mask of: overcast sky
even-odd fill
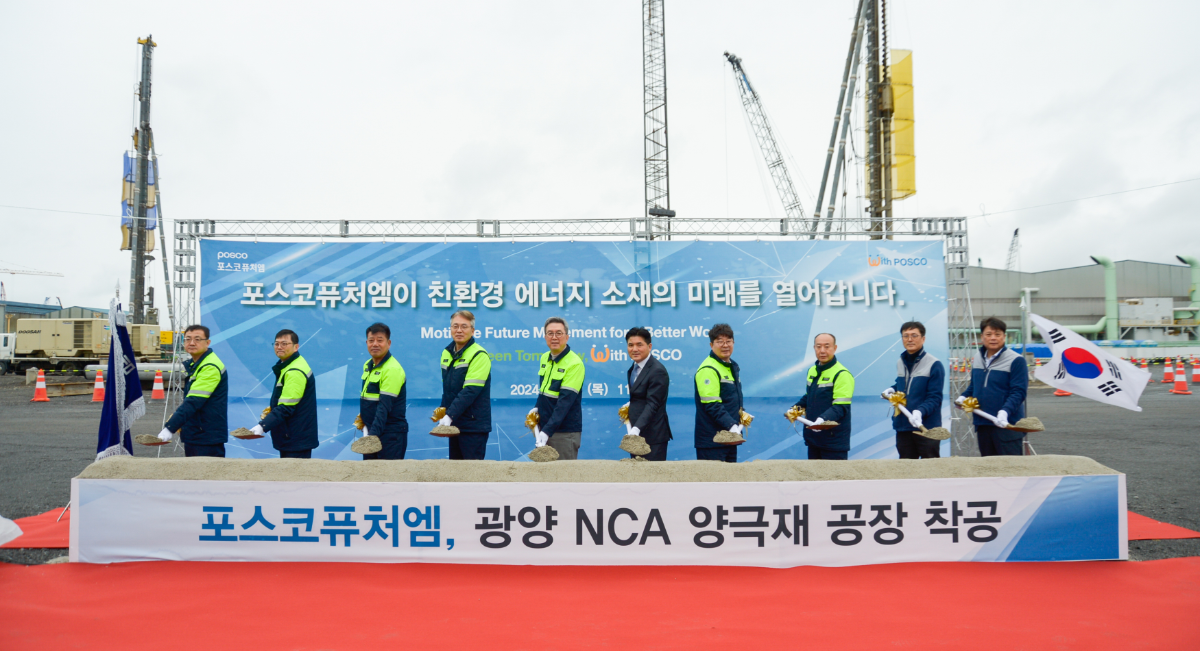
[[[106,306],[118,282],[127,299],[130,254],[118,252],[121,154],[131,146],[140,36],[155,35],[153,117],[166,218],[232,219],[594,218],[639,216],[643,203],[641,2],[249,3],[22,3],[0,2],[0,243],[0,266],[63,272],[65,279],[1,274],[10,300],[37,302],[54,295],[66,305]],[[1200,11],[1198,3],[1060,2],[957,3],[895,0],[889,3],[890,46],[914,50],[918,194],[895,205],[898,216],[970,216],[971,262],[1003,268],[1013,228],[1022,228],[1021,269],[1031,271],[1089,264],[1089,254],[1176,264],[1174,254],[1200,255],[1199,181],[1029,210],[1004,211],[1200,177],[1200,80],[1191,46]],[[783,214],[750,133],[723,50],[740,55],[785,148],[806,212],[813,209],[856,4],[852,1],[730,3],[666,0],[672,207],[684,216],[740,218]],[[161,288],[161,266],[155,261],[150,278]]]

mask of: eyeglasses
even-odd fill
[[[558,338],[565,337],[566,333],[562,331],[545,331],[545,337],[550,338]]]
[[[471,330],[473,326],[462,324],[451,324],[451,330]]]
[[[282,342],[274,342],[274,348],[286,348],[287,346],[294,345],[289,341]]]
[[[904,334],[901,339],[908,341],[917,340],[923,337],[922,335],[916,334]]]
[[[188,343],[198,343],[203,342],[208,340],[204,338],[185,338],[185,342]]]

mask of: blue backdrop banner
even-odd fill
[[[927,325],[926,349],[945,363],[949,345],[942,241],[699,241],[633,242],[495,241],[351,243],[246,242],[211,239],[200,243],[200,314],[212,333],[212,347],[229,369],[229,427],[252,427],[271,396],[274,334],[285,327],[297,332],[318,386],[320,444],[313,457],[332,459],[361,458],[349,450],[366,352],[365,328],[378,320],[391,327],[392,353],[407,371],[408,458],[447,458],[447,441],[426,434],[441,394],[440,353],[448,342],[451,313],[466,308],[476,315],[476,339],[492,356],[493,429],[488,444],[487,459],[524,460],[535,443],[522,421],[537,397],[538,356],[548,350],[541,331],[548,316],[563,316],[570,325],[570,345],[585,361],[583,440],[579,458],[615,459],[628,456],[617,447],[624,432],[616,411],[627,399],[625,330],[640,325],[652,330],[654,352],[672,376],[668,411],[674,436],[668,452],[671,460],[693,459],[693,373],[709,352],[708,329],[725,322],[735,330],[734,360],[740,364],[747,411],[757,417],[738,452],[739,460],[807,457],[806,446],[782,413],[801,395],[807,370],[815,361],[811,338],[825,331],[837,336],[837,357],[856,377],[850,458],[895,458],[889,406],[878,394],[895,380],[902,322],[917,320]],[[278,456],[267,439],[228,442],[228,456],[257,458]],[[949,395],[942,406],[944,422],[949,423]]]

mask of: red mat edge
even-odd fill
[[[67,549],[69,545],[69,526],[72,512],[68,509],[64,515],[62,508],[56,508],[38,515],[19,518],[13,521],[22,529],[22,535],[0,546],[0,549]],[[58,520],[61,513],[62,519]]]
[[[1159,521],[1129,510],[1128,515],[1128,537],[1129,541],[1142,540],[1156,540],[1200,538],[1200,532],[1195,531],[1169,523]]]

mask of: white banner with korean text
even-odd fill
[[[552,565],[701,565],[787,567],[806,565],[837,566],[926,561],[1116,560],[1128,558],[1125,475],[730,483],[349,483],[72,479],[71,561],[97,563],[154,560],[340,562],[415,562]]]

